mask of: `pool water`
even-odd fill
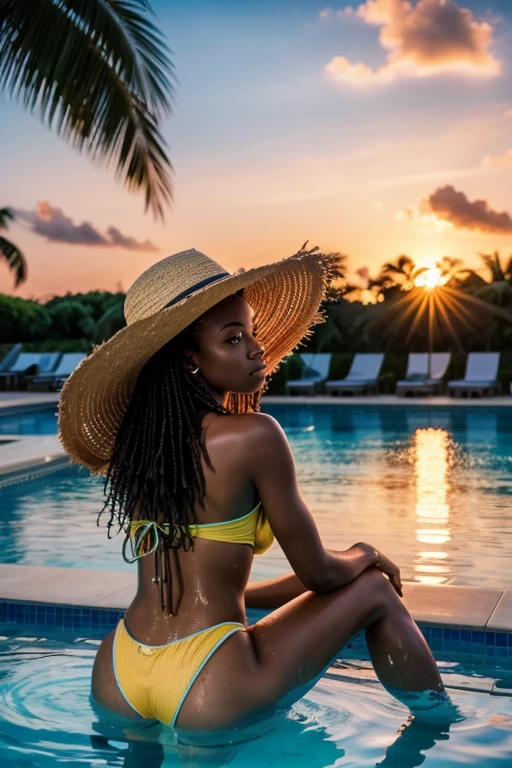
[[[485,406],[424,407],[412,405],[392,406],[354,405],[265,405],[264,409],[278,419],[288,436],[295,460],[300,488],[314,516],[326,547],[343,550],[358,540],[368,541],[387,554],[401,567],[403,578],[427,584],[455,584],[512,588],[510,553],[512,549],[512,408]],[[4,536],[0,562],[115,570],[129,568],[120,557],[121,537],[107,541],[105,529],[96,527],[96,517],[102,506],[102,481],[75,467],[0,490],[0,522]],[[289,569],[277,543],[268,553],[255,559],[253,578],[263,578]]]
[[[73,637],[54,630],[46,630],[43,637],[34,626],[29,637],[26,628],[0,628],[0,765],[4,768],[53,768],[58,764],[72,767],[109,765],[130,768],[159,768],[163,766],[225,766],[244,768],[267,766],[282,768],[325,768],[332,766],[411,768],[422,763],[430,768],[473,766],[477,768],[504,768],[512,762],[512,698],[467,691],[452,691],[452,698],[461,711],[459,721],[448,727],[409,725],[400,736],[397,732],[407,721],[408,711],[377,683],[364,679],[348,681],[343,679],[343,670],[332,668],[316,686],[263,736],[243,742],[244,734],[232,732],[231,737],[241,743],[207,749],[179,746],[175,730],[106,716],[91,705],[89,694],[92,663],[99,640]],[[502,675],[503,670],[480,666],[470,670],[456,664],[440,664],[446,682],[456,675],[476,684],[483,678]]]
[[[57,407],[56,404],[46,408],[35,410],[28,410],[15,413],[5,413],[0,415],[0,435],[49,435],[57,433]]]

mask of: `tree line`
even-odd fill
[[[481,256],[482,270],[473,270],[452,259],[443,259],[437,266],[441,284],[430,292],[417,283],[422,271],[409,256],[402,255],[392,262],[385,263],[374,278],[365,270],[359,270],[355,280],[347,278],[347,258],[337,254],[336,275],[323,305],[326,322],[316,327],[304,350],[323,352],[361,352],[384,351],[401,353],[413,351],[427,351],[430,342],[432,349],[464,353],[480,350],[503,350],[512,348],[512,256],[507,260],[495,253]],[[72,341],[85,351],[109,338],[125,324],[123,312],[124,294],[105,291],[92,291],[85,293],[69,293],[42,301],[24,299],[0,293],[0,343]]]

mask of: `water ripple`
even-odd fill
[[[89,700],[90,679],[94,650],[84,644],[43,639],[13,637],[0,642],[0,762],[3,768],[34,766],[49,768],[61,763],[71,767],[109,765],[114,766],[158,768],[162,765],[215,766],[229,765],[238,768],[259,768],[262,764],[277,768],[345,766],[407,768],[419,765],[428,749],[428,766],[444,768],[448,765],[484,768],[504,768],[512,762],[512,702],[509,698],[457,691],[455,698],[463,717],[449,730],[408,724],[406,708],[390,696],[379,684],[363,679],[341,680],[337,670],[331,670],[288,714],[271,732],[258,738],[207,749],[177,743],[176,732],[164,727],[143,723],[139,726],[122,718],[102,718]],[[245,736],[237,733],[237,741]]]

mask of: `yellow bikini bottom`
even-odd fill
[[[113,649],[113,664],[116,681],[123,698],[132,709],[144,718],[157,719],[166,724],[175,725],[182,705],[190,689],[206,663],[217,649],[228,637],[236,632],[245,630],[244,624],[234,622],[224,622],[162,646],[150,646],[139,642],[130,635],[123,620],[119,621],[116,631]]]

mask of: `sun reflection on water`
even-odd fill
[[[431,545],[432,549],[419,551],[414,567],[419,582],[427,584],[441,584],[447,580],[449,571],[448,565],[441,562],[447,559],[447,553],[441,549],[434,549],[435,545],[441,546],[448,543],[451,538],[449,523],[450,509],[448,501],[450,458],[450,436],[446,430],[429,428],[416,430],[413,437],[414,469],[416,492],[416,511],[417,521],[416,536],[418,543]]]

